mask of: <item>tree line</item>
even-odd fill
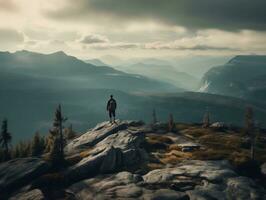
[[[4,119],[2,122],[0,138],[0,146],[1,144],[0,153],[0,162],[7,161],[11,159],[27,157],[31,156],[36,157],[44,157],[50,161],[54,166],[60,166],[64,161],[64,147],[68,139],[69,140],[75,138],[76,134],[71,125],[68,127],[64,127],[64,124],[67,120],[62,113],[61,105],[58,105],[55,112],[52,127],[49,131],[49,134],[46,136],[41,136],[37,131],[32,140],[26,141],[22,141],[13,146],[11,143],[12,141],[12,135],[9,131],[8,126],[8,119]]]

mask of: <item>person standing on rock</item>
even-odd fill
[[[115,113],[117,105],[116,101],[113,97],[113,95],[111,95],[109,100],[107,104],[107,110],[109,113],[110,123],[113,123],[111,122],[115,123],[115,118],[116,114]],[[112,120],[113,117],[113,122]]]

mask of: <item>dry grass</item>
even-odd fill
[[[204,147],[199,150],[194,151],[189,153],[181,151],[183,150],[168,137],[160,134],[151,134],[147,135],[147,143],[152,147],[150,151],[159,153],[156,155],[157,163],[152,161],[148,165],[152,168],[156,168],[161,167],[166,164],[176,164],[184,160],[190,159],[209,160],[228,160],[237,168],[243,166],[250,161],[250,143],[245,138],[243,134],[240,129],[216,130],[209,128],[203,128],[196,125],[176,124],[176,127],[179,133],[179,134],[187,136],[200,143]],[[257,142],[256,155],[256,159],[261,163],[266,161],[266,137],[262,136]]]
[[[157,169],[160,169],[164,167],[165,166],[161,163],[149,163],[147,164],[148,170],[149,171]]]
[[[91,152],[92,149],[86,149],[86,150],[82,152],[78,155],[80,155],[80,157],[84,158],[90,156]]]
[[[168,151],[176,150],[179,151],[182,151],[182,148],[177,145],[179,144],[171,144],[170,146],[169,144]]]
[[[173,143],[172,139],[167,136],[155,134],[150,134],[146,137],[146,141],[151,144],[160,143],[165,143],[169,144]]]

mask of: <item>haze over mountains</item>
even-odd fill
[[[244,99],[240,99],[224,96],[201,93],[185,92],[187,90],[191,90],[193,81],[198,80],[186,73],[178,71],[170,65],[153,64],[157,59],[150,60],[149,64],[143,63],[124,67],[120,66],[125,72],[113,68],[108,66],[96,66],[97,64],[101,65],[101,61],[94,60],[95,65],[86,63],[74,57],[66,55],[63,51],[50,54],[43,54],[26,51],[19,51],[14,53],[4,52],[0,52],[0,104],[1,108],[0,117],[2,118],[7,117],[10,122],[10,131],[13,133],[15,141],[26,139],[31,137],[35,131],[41,131],[42,134],[46,134],[51,126],[55,107],[61,102],[64,114],[69,118],[67,125],[72,124],[75,130],[79,131],[83,131],[101,121],[106,120],[107,116],[106,110],[106,102],[110,94],[114,94],[118,102],[118,117],[122,119],[138,119],[143,120],[148,123],[151,121],[152,110],[156,109],[159,120],[167,120],[171,112],[177,121],[182,122],[201,122],[203,115],[208,107],[210,111],[212,120],[242,125],[243,121],[244,111],[247,104],[252,104],[259,120],[262,122],[266,122],[266,107],[263,102],[258,102],[254,103]]]

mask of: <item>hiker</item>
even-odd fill
[[[117,105],[117,104],[114,98],[113,99],[113,95],[111,95],[109,100],[107,104],[107,111],[109,111],[110,124],[111,122],[112,124],[112,118],[113,116],[113,121],[115,124],[115,112]]]

